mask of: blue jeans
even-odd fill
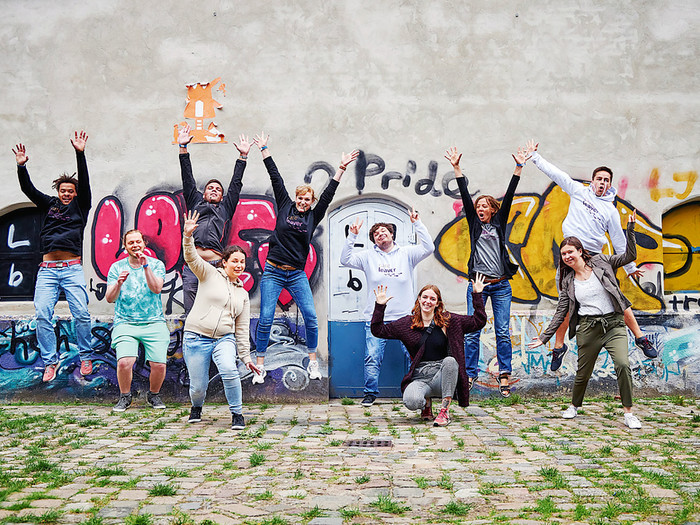
[[[60,289],[64,291],[74,322],[78,349],[81,361],[91,359],[91,319],[88,310],[88,295],[82,265],[77,264],[61,268],[40,268],[37,276],[34,299],[34,303],[37,319],[37,338],[44,366],[58,363],[59,359],[56,344],[56,335],[52,321],[55,307],[59,297]]]
[[[270,264],[266,264],[260,283],[261,302],[260,311],[260,316],[257,328],[256,341],[256,354],[262,354],[266,352],[269,341],[270,332],[274,317],[277,301],[283,288],[289,292],[302,314],[305,324],[308,353],[316,352],[318,344],[318,322],[311,289],[306,274],[301,270],[283,270],[275,267]]]
[[[481,294],[485,304],[490,297],[494,316],[494,326],[496,338],[496,352],[500,373],[511,373],[512,348],[509,328],[512,293],[511,285],[507,279],[497,283],[486,286]],[[478,377],[478,370],[480,339],[480,331],[466,334],[465,339],[465,350],[466,370],[469,377],[474,378]],[[474,310],[472,302],[472,284],[470,283],[467,289],[467,303],[468,315],[472,315]]]
[[[383,359],[385,348],[388,340],[375,337],[371,332],[371,324],[368,320],[365,325],[366,341],[364,363],[364,394],[370,394],[376,396],[379,394],[378,386],[380,371]],[[404,345],[400,344],[406,359],[407,367],[410,367],[410,356]]]
[[[237,366],[237,349],[235,339],[235,334],[228,334],[221,338],[215,339],[191,332],[187,330],[184,335],[183,354],[190,379],[190,386],[189,390],[192,406],[202,407],[205,399],[209,380],[209,371],[211,360],[213,359],[223,383],[224,391],[231,413],[242,414],[242,393],[240,375]]]

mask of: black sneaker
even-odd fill
[[[113,411],[118,412],[124,412],[128,408],[129,408],[132,402],[132,393],[126,394],[121,394],[117,404],[113,407]]]
[[[642,350],[644,354],[647,358],[652,359],[658,357],[658,353],[653,344],[646,335],[642,337],[635,339],[635,344]]]
[[[202,407],[198,407],[192,406],[191,409],[190,415],[188,421],[188,423],[193,423],[200,422],[201,420]]]
[[[562,348],[554,348],[552,352],[551,371],[556,371],[562,366],[563,358],[566,353],[568,349],[567,345],[563,344]]]
[[[366,394],[363,399],[361,403],[362,407],[369,407],[373,405],[376,399],[376,396],[371,394]]]
[[[233,413],[232,416],[232,422],[231,429],[234,430],[241,430],[245,429],[245,423],[244,418],[242,414]]]
[[[166,406],[161,399],[158,393],[153,393],[149,391],[147,395],[147,401],[150,406],[155,409],[165,409]]]

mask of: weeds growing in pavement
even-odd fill
[[[366,483],[370,481],[370,477],[368,475],[364,474],[364,475],[356,477],[355,477],[354,481],[358,484],[362,484]]]
[[[369,505],[376,508],[381,512],[382,512],[400,515],[404,514],[407,511],[411,511],[410,507],[402,505],[398,502],[394,500],[388,495],[379,495],[375,501],[369,503]]]
[[[169,483],[156,483],[149,491],[149,496],[172,496],[176,494],[177,488],[173,485]]]
[[[473,504],[467,504],[457,501],[453,500],[446,504],[444,508],[440,512],[457,516],[466,516],[472,508]]]
[[[250,465],[252,467],[256,467],[263,464],[264,463],[266,459],[264,455],[263,454],[255,453],[251,454],[251,455],[249,459]]]

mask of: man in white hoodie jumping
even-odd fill
[[[374,310],[375,298],[372,292],[380,285],[387,286],[394,298],[388,305],[384,317],[385,322],[392,321],[409,314],[416,297],[413,284],[413,272],[416,265],[434,252],[434,245],[427,228],[420,222],[417,211],[412,210],[410,216],[418,238],[418,244],[414,246],[399,246],[394,242],[395,234],[394,225],[386,223],[377,223],[370,228],[369,237],[375,246],[362,250],[352,251],[362,224],[359,218],[351,225],[341,253],[340,261],[343,266],[364,271],[367,281],[367,302],[364,314],[366,321],[366,342],[364,366],[364,397],[361,405],[368,407],[374,403],[379,392],[378,387],[379,375],[387,340],[374,337],[370,329],[370,323]]]
[[[615,202],[617,191],[612,185],[613,174],[611,169],[605,166],[600,166],[593,171],[590,186],[574,180],[567,174],[541,157],[537,150],[537,145],[532,144],[534,150],[530,158],[537,167],[570,196],[570,203],[567,215],[562,224],[563,233],[565,237],[573,236],[579,239],[586,250],[592,254],[601,253],[606,240],[605,233],[609,234],[615,253],[622,254],[626,249],[626,242]],[[634,335],[636,344],[648,358],[655,358],[658,354],[651,341],[642,333],[630,306],[624,313],[625,323]],[[564,339],[568,324],[568,317],[556,333],[551,368],[555,372],[561,365],[563,357],[567,350]],[[643,272],[633,262],[623,266],[629,277],[640,277]]]

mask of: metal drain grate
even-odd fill
[[[344,443],[344,446],[349,447],[376,448],[382,447],[385,448],[391,448],[393,444],[392,440],[388,439],[378,439],[374,440],[349,440]]]

